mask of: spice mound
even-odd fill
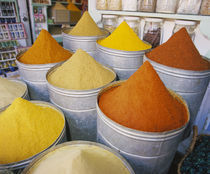
[[[55,174],[61,173],[78,174],[129,174],[129,172],[124,165],[120,159],[112,153],[100,147],[98,147],[94,145],[73,145],[69,146],[66,146],[59,148],[45,156],[40,160],[29,170],[28,174],[48,174],[46,173]]]
[[[58,2],[56,2],[56,4],[51,8],[54,10],[67,10],[67,8],[65,6]]]
[[[23,84],[13,81],[9,81],[11,80],[5,79],[0,77],[0,108],[6,107],[7,106],[12,103],[14,99],[18,97],[22,97],[24,94],[26,90],[26,86],[23,85]]]
[[[49,83],[55,86],[66,89],[75,90],[85,90],[98,88],[103,86],[109,83],[114,80],[115,76],[115,74],[109,70],[99,63],[92,57],[87,53],[81,49],[78,49],[74,55],[70,59],[64,63],[53,72],[49,75],[48,80]]]
[[[68,34],[78,36],[99,36],[104,35],[104,34],[97,25],[92,18],[88,12],[86,11],[81,18],[76,25]]]
[[[21,98],[17,98],[6,110],[0,113],[0,164],[6,164],[20,161],[31,157],[35,155],[44,150],[54,143],[61,133],[64,126],[64,120],[61,114],[57,111],[49,107],[45,106],[39,106]]]
[[[68,10],[73,11],[80,11],[80,9],[79,9],[72,3],[70,1],[67,7]]]
[[[51,36],[49,32],[43,29],[42,29],[39,35],[34,43],[30,49],[20,57],[19,61],[25,64],[42,64],[55,63],[59,62],[64,61],[70,58],[72,54],[67,50],[66,50],[59,45],[55,39]]]
[[[151,45],[147,44],[140,40],[136,33],[130,28],[128,24],[124,21],[117,27],[111,35],[104,39],[96,41],[100,44],[100,45],[105,47],[114,49],[118,50],[127,51],[137,51],[146,50],[151,48]]]
[[[107,91],[100,97],[99,102],[99,106],[103,113],[108,117],[114,121],[122,125],[132,129],[149,132],[162,132],[176,129],[182,127],[188,120],[187,110],[184,105],[178,99],[171,95],[160,79],[158,75],[150,63],[147,60],[130,78],[119,86]]]
[[[152,60],[158,63],[168,66],[176,68],[178,68],[186,70],[192,70],[196,71],[209,70],[210,68],[210,62],[202,58],[202,57],[196,48],[189,35],[186,29],[182,27],[182,29],[175,33],[168,41],[152,50],[152,51],[146,54],[147,57]]]

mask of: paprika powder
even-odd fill
[[[152,60],[158,63],[171,67],[178,68],[186,70],[191,70],[198,71],[209,70],[210,68],[210,62],[202,58],[202,57],[195,46],[190,37],[186,29],[182,28],[171,37],[168,41],[152,50],[152,51],[146,54],[147,57]]]
[[[173,96],[169,92],[150,63],[147,60],[130,78],[119,86],[111,89],[102,94],[99,100],[99,106],[103,113],[108,117],[114,121],[122,125],[132,129],[149,132],[162,132],[176,129],[181,127],[188,121],[187,108],[177,99]]]

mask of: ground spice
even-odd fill
[[[133,31],[125,21],[123,21],[114,31],[111,35],[104,39],[98,41],[98,45],[99,44],[105,47],[114,49],[118,50],[129,51],[135,51],[146,50],[151,48],[151,45],[147,44],[140,40],[136,33]]]
[[[210,68],[210,62],[202,58],[202,57],[196,48],[189,35],[186,29],[182,27],[182,29],[175,33],[168,41],[152,50],[152,51],[146,54],[147,57],[152,60],[158,63],[168,66],[182,69],[187,70],[201,71],[202,70],[209,70]]]
[[[61,66],[54,71],[48,78],[49,83],[50,83],[55,86],[66,89],[77,90],[86,90],[101,87],[109,83],[114,80],[115,76],[114,73],[113,73],[105,68],[92,57],[87,53],[81,49],[78,49],[74,55],[67,61]]]
[[[67,50],[66,50],[59,45],[55,39],[51,36],[49,32],[43,29],[42,29],[39,35],[34,43],[30,49],[25,53],[23,55],[19,60],[21,62],[27,64],[42,64],[55,63],[59,62],[64,61],[70,58],[72,54]]]
[[[92,18],[88,12],[89,11],[85,11],[83,15],[76,25],[69,33],[70,35],[83,36],[99,36],[104,34],[97,25]]]
[[[67,8],[65,6],[58,2],[56,2],[56,4],[51,8],[54,10],[67,10]]]
[[[116,122],[126,127],[142,131],[151,132],[162,132],[171,130],[182,127],[187,121],[187,113],[186,109],[182,103],[172,96],[162,82],[150,63],[147,60],[131,77],[120,86],[111,89],[106,92],[100,97],[99,104],[100,109],[111,119]]]
[[[53,144],[60,134],[64,126],[64,120],[60,113],[49,107],[44,107],[36,105],[28,101],[21,98],[17,98],[4,112],[0,113],[0,164],[6,164],[23,160],[28,158],[42,151],[48,147]]]
[[[6,79],[0,77],[0,108],[2,108],[6,106],[7,106],[12,103],[14,99],[18,97],[22,97],[26,90],[26,87],[20,83],[16,82]]]
[[[72,3],[70,1],[67,7],[68,10],[73,11],[80,11],[80,9],[79,9]]]
[[[32,168],[28,173],[33,174],[48,174],[46,173],[55,174],[61,173],[78,174],[129,174],[129,172],[119,158],[110,152],[106,150],[96,146],[92,145],[73,145],[69,146],[65,146],[56,150],[45,156],[36,164]]]

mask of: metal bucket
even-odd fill
[[[210,79],[210,70],[204,71],[193,71],[180,69],[167,66],[158,63],[151,60],[145,56],[144,57],[144,61],[148,60],[152,65],[165,85],[166,85],[166,87],[171,89],[180,95],[184,98],[188,104],[190,113],[190,121],[188,129],[186,131],[186,136],[188,136],[191,129],[196,118],[199,109],[203,98]]]
[[[38,156],[47,150],[53,147],[58,144],[62,143],[66,141],[66,125],[65,118],[63,113],[59,108],[55,106],[50,103],[41,101],[31,101],[31,102],[36,104],[40,106],[49,107],[59,112],[62,116],[64,120],[64,126],[59,136],[54,143],[47,148],[41,152],[27,159],[17,162],[6,164],[0,164],[0,170],[9,170],[15,172],[13,173],[17,173],[19,172],[27,166],[28,166],[29,163]]]
[[[119,79],[121,80],[125,80],[129,78],[133,73],[137,71],[139,67],[143,64],[143,55],[151,49],[139,51],[125,51],[117,50],[105,47],[102,46],[97,43],[96,44],[96,52],[95,59],[99,62],[105,65],[112,67],[117,74]]]
[[[188,115],[188,122],[180,128],[173,130],[165,132],[145,132],[132,129],[128,128],[117,123],[113,121],[104,114],[100,109],[98,104],[100,96],[106,91],[114,87],[121,85],[122,81],[121,81],[110,84],[107,88],[100,91],[97,100],[97,105],[96,105],[98,117],[97,118],[97,141],[109,146],[114,149],[119,151],[121,155],[125,157],[129,162],[133,168],[136,174],[166,174],[170,166],[176,152],[178,145],[182,139],[183,134],[186,127],[189,121],[189,113],[188,108],[186,102],[182,98],[171,91],[172,95],[176,97],[180,101],[184,104],[187,109]]]
[[[64,48],[69,50],[73,52],[77,52],[75,51],[80,48],[87,52],[88,53],[92,56],[96,55],[95,54],[96,48],[96,42],[99,38],[100,39],[107,37],[109,35],[109,31],[106,30],[101,28],[101,29],[104,34],[100,36],[77,36],[68,34],[71,29],[66,30],[62,33],[63,37],[63,46]]]
[[[88,90],[70,90],[57,87],[50,84],[47,80],[48,89],[50,97],[50,101],[57,106],[62,109],[65,114],[66,118],[68,122],[72,140],[79,140],[96,141],[96,119],[97,121],[96,114],[96,101],[98,93],[104,86],[99,88]],[[58,67],[62,65],[62,63],[60,63],[49,70],[46,76],[47,79],[49,75],[55,71]],[[115,74],[115,72],[109,68],[108,68],[104,66],[104,68],[108,69],[110,71]]]
[[[17,55],[16,61],[19,71],[21,78],[21,79],[25,81],[28,86],[29,93],[30,97],[32,100],[36,100],[49,101],[49,96],[47,88],[46,77],[45,77],[48,70],[52,67],[56,65],[58,63],[44,64],[25,64],[18,61],[18,60],[24,53],[24,52]]]
[[[70,141],[72,142],[67,142],[56,146],[48,150],[39,156],[39,157],[32,161],[28,167],[24,169],[25,170],[21,173],[24,174],[28,174],[33,167],[36,166],[36,163],[41,161],[43,159],[50,153],[60,148],[70,146],[82,146],[80,145],[96,146],[101,148],[110,152],[120,159],[120,160],[128,170],[130,174],[135,174],[133,170],[127,161],[118,153],[112,149],[107,147],[107,146],[102,145],[102,144],[86,141]]]
[[[30,100],[28,93],[28,89],[26,83],[20,80],[14,79],[7,79],[14,82],[19,83],[24,86],[25,90],[26,89],[22,96],[19,96],[22,98],[28,100]],[[9,105],[6,106],[2,108],[0,108],[0,112],[6,109]]]

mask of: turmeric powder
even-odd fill
[[[20,161],[31,157],[44,150],[54,143],[61,133],[64,126],[64,120],[59,112],[49,107],[45,106],[39,106],[21,98],[17,98],[7,109],[0,114],[0,164],[6,164]]]
[[[42,64],[55,63],[59,62],[64,61],[70,58],[72,54],[67,50],[66,50],[59,45],[55,39],[51,36],[49,32],[43,29],[42,29],[38,37],[34,43],[31,48],[24,53],[20,58],[19,61],[25,64]]]
[[[130,27],[124,20],[114,31],[111,35],[106,38],[97,41],[98,43],[99,44],[105,47],[118,50],[129,51],[137,51],[146,50],[151,48],[151,45],[147,44],[140,40],[136,33]]]
[[[97,25],[92,18],[88,12],[89,11],[85,11],[83,15],[76,25],[68,34],[78,36],[100,36],[104,34]]]
[[[103,113],[111,119],[116,122],[126,127],[142,131],[151,132],[162,132],[176,129],[182,127],[188,121],[187,110],[184,105],[184,104],[171,95],[160,79],[158,75],[150,63],[147,60],[130,78],[119,86],[105,92],[99,99],[99,106]]]
[[[70,1],[67,7],[68,10],[73,11],[80,11],[80,9],[79,9],[71,2]]]

